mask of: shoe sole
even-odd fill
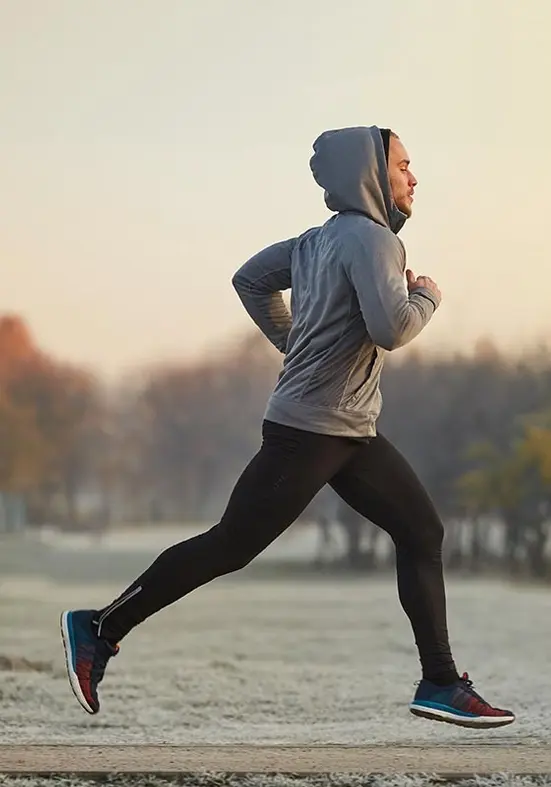
[[[516,716],[494,717],[489,716],[469,717],[457,716],[450,712],[436,709],[430,709],[424,706],[410,705],[410,712],[417,717],[450,724],[463,727],[472,728],[485,729],[502,727],[511,724],[516,720]]]
[[[60,621],[61,636],[64,648],[66,667],[70,685],[74,695],[80,704],[87,713],[94,715],[99,711],[99,707],[97,710],[92,709],[85,697],[80,686],[78,677],[72,666],[73,662],[73,652],[69,628],[69,618],[70,612],[66,611],[61,614]]]

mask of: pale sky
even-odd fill
[[[481,335],[494,337],[502,347],[522,346],[549,335],[551,327],[551,264],[549,242],[551,171],[551,2],[547,0],[131,0],[0,0],[0,250],[2,261],[0,311],[22,312],[42,346],[67,360],[85,362],[110,375],[146,360],[198,355],[247,330],[250,322],[231,286],[231,274],[257,249],[327,220],[329,214],[308,167],[313,139],[326,128],[375,124],[394,127],[408,148],[418,181],[415,216],[401,233],[413,271],[433,277],[443,290],[443,305],[417,344],[425,348],[468,347]]]

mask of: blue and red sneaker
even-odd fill
[[[515,716],[511,711],[494,708],[475,692],[472,682],[469,678],[468,673],[464,673],[459,680],[448,686],[438,686],[424,679],[420,681],[416,694],[410,706],[410,710],[414,715],[433,720],[440,721],[471,728],[490,728],[504,726],[515,722]]]
[[[79,610],[77,611],[66,611],[62,613],[60,622],[68,675],[72,690],[82,707],[90,714],[95,714],[99,712],[98,685],[103,678],[106,666],[110,658],[118,653],[119,648],[98,637],[93,621],[96,610]]]

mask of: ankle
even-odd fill
[[[460,677],[456,670],[453,670],[435,674],[429,673],[423,673],[423,679],[433,683],[434,685],[443,687],[451,685],[459,681]]]
[[[118,641],[107,634],[107,635],[102,632],[100,634],[99,625],[99,621],[95,618],[92,622],[92,626],[95,633],[98,638],[103,641],[108,643],[112,648],[116,649],[118,646]]]

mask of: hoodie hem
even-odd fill
[[[338,410],[333,408],[317,407],[304,404],[272,395],[268,403],[264,417],[267,420],[301,430],[334,436],[356,438],[371,438],[377,435],[375,414],[365,414],[355,411]]]

